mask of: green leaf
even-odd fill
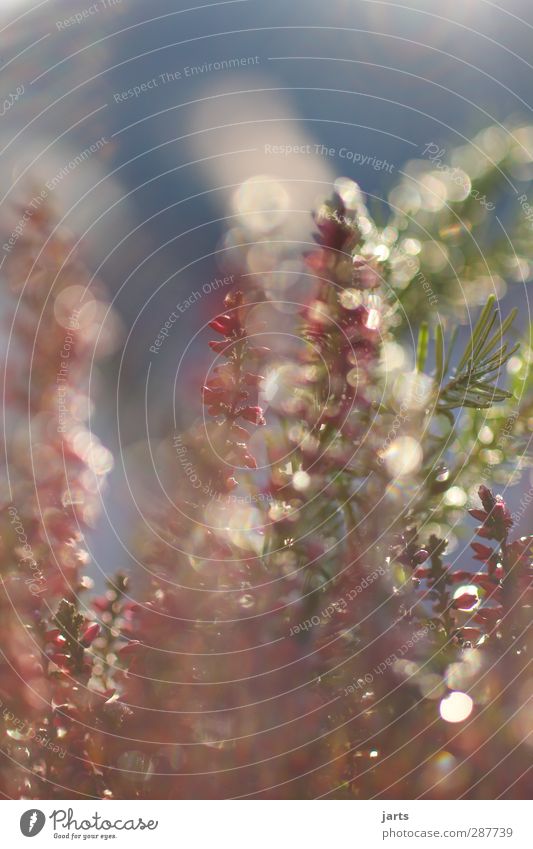
[[[490,319],[490,315],[496,299],[494,295],[490,295],[486,304],[482,311],[474,328],[472,334],[472,336],[457,367],[458,374],[464,367],[470,358],[472,358],[475,347],[487,323]]]
[[[453,329],[449,342],[448,349],[444,366],[444,375],[449,371],[451,358],[455,345],[459,329],[457,325]]]
[[[481,354],[484,345],[494,325],[499,312],[496,310],[492,315],[492,316],[487,322],[484,328],[481,330],[473,351],[472,358],[475,361]]]
[[[436,373],[435,378],[440,387],[441,385],[445,374],[444,365],[444,336],[442,326],[439,322],[435,329],[435,347],[436,369]]]
[[[466,407],[485,409],[496,403],[513,397],[512,393],[497,386],[496,382],[501,368],[518,349],[520,344],[512,346],[509,350],[507,343],[503,342],[503,336],[509,329],[516,315],[516,310],[512,311],[492,336],[491,335],[499,315],[498,309],[493,311],[495,299],[492,295],[483,309],[455,372],[455,377],[439,391],[438,406],[439,410],[448,410]],[[442,351],[436,351],[436,357],[438,370],[442,357]]]
[[[503,322],[500,327],[480,353],[484,357],[495,347],[509,329],[514,321],[518,311],[516,307],[515,307]]]
[[[427,357],[429,338],[429,330],[427,322],[423,322],[419,330],[417,350],[416,363],[416,368],[418,372],[423,372]]]

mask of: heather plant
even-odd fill
[[[398,210],[405,184],[391,197],[392,221],[381,227],[371,215],[359,187],[345,179],[315,214],[315,247],[302,247],[306,285],[297,302],[272,301],[266,273],[242,273],[208,324],[204,378],[198,386],[197,418],[168,447],[176,471],[171,503],[152,504],[142,531],[134,534],[141,573],[111,577],[105,594],[86,600],[84,527],[93,523],[110,457],[87,427],[86,373],[94,352],[94,301],[84,335],[74,332],[59,405],[57,360],[74,308],[78,325],[84,319],[83,270],[47,215],[33,223],[7,263],[7,277],[20,294],[14,337],[35,368],[21,365],[29,384],[10,376],[10,406],[31,403],[26,432],[14,427],[5,463],[8,486],[2,537],[4,697],[28,724],[23,732],[4,716],[2,789],[7,796],[131,798],[392,798],[525,797],[530,759],[528,693],[531,683],[532,542],[500,493],[524,471],[531,409],[529,341],[516,339],[515,314],[500,315],[497,297],[488,294],[469,335],[449,332],[456,302],[429,314],[426,298],[414,297],[419,252],[427,258],[450,216],[479,226],[490,209],[480,201],[489,167],[450,190],[451,207],[426,201],[437,186],[420,176],[418,209]],[[8,517],[15,508],[28,546],[22,559]],[[471,227],[457,228],[448,237],[468,255]],[[430,285],[444,301],[439,270]],[[422,229],[429,237],[423,251],[417,240]],[[91,299],[104,297],[91,282]]]
[[[490,297],[453,367],[453,342],[436,325],[435,368],[426,375],[430,329],[421,327],[413,370],[392,380],[383,355],[393,347],[395,303],[382,268],[370,259],[359,222],[369,214],[360,201],[350,210],[338,195],[317,214],[317,248],[305,257],[311,274],[308,299],[294,319],[296,339],[305,343],[278,357],[273,327],[265,326],[260,287],[253,287],[248,304],[242,290],[231,294],[209,326],[225,339],[209,343],[212,351],[229,359],[225,365],[210,364],[202,396],[209,420],[200,418],[182,443],[206,488],[203,496],[167,515],[157,546],[148,540],[144,560],[154,576],[154,607],[147,613],[142,668],[147,679],[155,667],[158,680],[149,699],[145,680],[135,685],[144,705],[156,713],[164,703],[176,716],[176,726],[165,728],[157,742],[167,744],[157,760],[142,759],[148,778],[139,794],[290,797],[341,796],[452,796],[470,792],[480,796],[507,787],[496,769],[504,745],[510,745],[516,775],[513,794],[523,793],[527,748],[520,735],[520,698],[497,698],[503,672],[514,664],[516,681],[528,682],[524,668],[531,573],[531,537],[516,539],[512,557],[474,542],[473,553],[485,565],[476,573],[446,562],[446,540],[432,532],[439,521],[467,527],[462,510],[448,516],[464,474],[469,483],[468,462],[450,469],[456,438],[474,453],[476,437],[457,427],[461,414],[510,403],[511,393],[496,380],[520,348],[505,341],[514,316],[501,321]],[[477,533],[506,543],[511,521],[504,501],[482,485],[479,492],[485,510],[472,510],[483,523]],[[269,409],[249,397],[262,383],[255,372],[242,384],[242,359],[254,350],[253,333],[272,341],[259,351]],[[446,729],[469,721],[476,744],[470,751]],[[254,425],[266,423],[262,443],[234,421],[240,418]],[[181,621],[184,629],[170,638],[160,615]],[[176,653],[174,661],[156,655],[160,639]],[[164,764],[165,790],[149,772]],[[169,669],[180,670],[179,682],[170,678]],[[179,768],[168,756],[179,751]]]
[[[111,467],[111,455],[87,426],[91,408],[86,386],[92,359],[99,354],[95,344],[100,326],[96,316],[106,309],[103,291],[97,281],[88,293],[89,276],[77,254],[70,236],[57,227],[54,212],[45,205],[24,225],[15,249],[5,258],[2,270],[11,292],[14,309],[4,387],[6,435],[3,469],[2,538],[2,652],[1,659],[2,743],[3,756],[0,783],[2,793],[11,798],[61,797],[71,792],[98,797],[106,790],[94,762],[101,744],[100,731],[111,721],[102,696],[88,686],[94,671],[94,647],[100,628],[83,597],[93,582],[85,573],[91,559],[84,540],[85,531],[96,523],[106,474]],[[111,343],[102,339],[100,353]]]

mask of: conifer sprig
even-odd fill
[[[516,316],[516,308],[497,326],[499,310],[494,307],[496,298],[491,295],[482,311],[452,376],[446,382],[446,377],[456,336],[451,339],[446,359],[444,337],[441,326],[437,326],[435,333],[435,358],[436,362],[435,379],[439,387],[437,405],[439,411],[458,409],[464,407],[487,409],[494,404],[512,398],[512,393],[498,386],[497,381],[502,368],[520,347],[520,342],[512,346],[504,340]],[[421,347],[424,338],[421,330],[422,343],[419,339],[419,347],[418,364],[421,360]]]

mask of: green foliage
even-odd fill
[[[444,344],[441,327],[436,333],[436,380],[440,386],[437,406],[439,411],[458,409],[465,407],[477,409],[487,409],[495,403],[511,398],[512,393],[497,386],[497,381],[502,368],[520,347],[520,342],[511,347],[503,340],[516,315],[516,309],[512,311],[506,319],[497,326],[499,311],[494,308],[495,302],[494,296],[490,296],[480,315],[469,340],[450,380],[443,384],[445,373],[443,358]],[[451,345],[448,354],[448,361],[452,351]]]

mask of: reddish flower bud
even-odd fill
[[[98,636],[100,632],[100,625],[95,622],[88,626],[83,635],[80,641],[81,645],[88,647]]]
[[[496,623],[503,616],[503,608],[500,606],[496,607],[487,607],[477,611],[473,617],[474,621],[484,623],[491,625]]]
[[[498,600],[501,593],[501,588],[498,581],[483,573],[477,573],[471,576],[472,583],[481,587],[488,595],[486,596]]]
[[[249,440],[251,436],[249,432],[245,429],[237,425],[233,424],[230,430],[230,435],[238,442],[245,442]]]
[[[470,580],[471,576],[471,573],[464,570],[454,570],[449,576],[451,582],[456,583],[466,582]]]
[[[487,513],[490,513],[496,503],[496,501],[491,491],[485,486],[481,485],[478,490],[478,494],[484,508]]]
[[[224,314],[217,317],[208,324],[208,326],[217,332],[223,335],[228,336],[240,327],[239,319],[237,313],[230,315]]]
[[[513,521],[508,509],[503,500],[498,500],[492,512],[492,516],[495,524],[502,534],[504,532],[513,526]]]
[[[220,363],[213,367],[213,371],[216,377],[221,379],[225,382],[229,382],[233,383],[235,374],[233,364],[226,362],[228,363]]]
[[[215,402],[215,403],[219,401],[221,396],[211,388],[205,385],[202,389],[203,404],[209,404]]]
[[[465,610],[470,609],[473,605],[477,603],[478,599],[478,595],[471,593],[464,593],[453,601],[453,608],[460,610]]]
[[[321,273],[328,267],[328,257],[326,251],[312,251],[304,254],[304,258],[306,265],[314,271]]]
[[[416,564],[421,564],[423,563],[428,559],[429,555],[428,551],[424,549],[420,549],[414,556],[413,559]]]
[[[230,348],[235,344],[231,339],[226,341],[209,341],[208,344],[211,349],[216,353],[223,353]]]
[[[462,639],[466,641],[473,642],[477,641],[481,637],[481,632],[479,629],[470,627],[465,627],[460,629],[460,635]]]
[[[224,326],[222,323],[217,320],[213,320],[207,324],[210,328],[223,335],[226,335],[225,331]]]
[[[241,306],[243,302],[244,298],[242,291],[236,290],[238,291],[229,292],[225,297],[224,301],[224,305],[228,308],[235,308]]]
[[[227,406],[220,403],[214,404],[208,407],[207,411],[210,416],[218,416],[223,412],[227,411]]]
[[[54,706],[54,711],[61,715],[57,718],[61,721],[62,717],[74,718],[79,715],[79,711],[77,707],[68,703],[64,703]]]
[[[231,452],[231,461],[253,469],[257,469],[257,463],[254,457],[249,452],[245,444],[233,444]]]
[[[259,426],[261,425],[265,425],[265,421],[262,408],[258,406],[251,406],[238,411],[239,416],[252,423]]]
[[[68,667],[70,663],[70,657],[63,653],[55,652],[50,656],[50,660],[58,666],[61,667]]]
[[[267,347],[261,346],[254,347],[250,347],[248,350],[248,354],[250,357],[254,357],[258,359],[264,359],[271,353],[271,349]]]
[[[115,690],[110,688],[102,693],[102,697],[106,699],[104,703],[107,706],[117,706],[119,698],[119,693]]]
[[[472,542],[471,547],[475,553],[474,559],[479,560],[485,562],[491,557],[493,553],[493,549],[483,544],[476,542]]]
[[[249,372],[246,372],[243,377],[245,385],[257,387],[264,380],[263,376],[257,374],[253,374]]]

